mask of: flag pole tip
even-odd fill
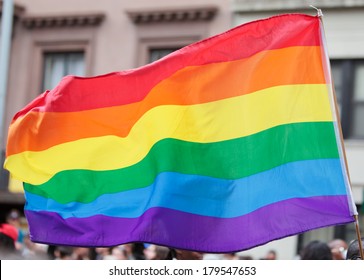
[[[322,16],[323,18],[323,14],[321,9],[319,9],[316,7],[312,5],[309,6],[317,11],[317,16],[321,18]]]

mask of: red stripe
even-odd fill
[[[65,77],[57,87],[50,91],[43,94],[15,115],[14,120],[31,110],[45,112],[72,112],[127,104],[137,102],[143,99],[156,84],[184,67],[202,65],[218,62],[235,60],[248,57],[261,51],[296,46],[320,46],[319,18],[307,15],[291,14],[278,16],[245,24],[213,37],[188,46],[177,51],[161,60],[137,69],[121,72],[117,72],[95,77],[85,78],[71,76]]]

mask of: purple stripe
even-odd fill
[[[86,218],[69,218],[64,220],[56,213],[41,211],[43,212],[25,211],[29,222],[31,238],[34,242],[52,244],[90,247],[97,246],[110,246],[138,241],[163,245],[171,247],[206,252],[214,252],[218,253],[243,250],[264,244],[270,241],[297,234],[313,229],[338,224],[353,222],[354,220],[350,213],[346,196],[324,196],[318,197],[291,199],[272,204],[240,217],[234,218],[218,218],[202,216],[164,208],[151,208],[138,218],[118,218],[99,215]]]

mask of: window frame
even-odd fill
[[[160,59],[174,52],[183,47],[184,46],[179,46],[177,47],[165,47],[153,48],[149,48],[149,56],[148,63],[151,63]],[[158,55],[158,58],[154,59],[153,58],[153,53],[154,51],[159,52],[164,52],[164,54],[162,55]]]
[[[47,52],[43,52],[43,64],[42,71],[43,69],[42,75],[42,79],[41,84],[42,82],[42,87],[41,91],[49,90],[52,88],[45,88],[45,84],[46,70],[47,65],[46,60],[48,55],[62,55],[65,60],[65,67],[66,69],[70,66],[68,65],[69,61],[69,56],[73,54],[82,54],[82,56],[84,72],[82,75],[84,76],[86,72],[85,57],[85,52],[83,51],[65,51],[61,52],[57,51],[52,52],[46,51]],[[77,74],[67,72],[62,74],[65,76],[66,75],[75,75]]]
[[[139,48],[137,62],[137,66],[142,66],[148,64],[150,60],[150,51],[153,49],[179,49],[183,47],[193,43],[200,40],[202,37],[195,35],[197,36],[181,36],[161,37],[145,38],[141,38],[139,42]]]
[[[83,52],[84,54],[85,76],[91,76],[91,48],[89,40],[81,40],[79,41],[39,41],[34,44],[34,48],[32,60],[32,71],[29,72],[32,73],[32,77],[30,80],[30,88],[32,92],[32,98],[33,98],[43,92],[43,84],[44,62],[44,53],[55,53],[78,52]]]
[[[340,78],[342,83],[341,86],[341,101],[340,103],[341,107],[340,118],[342,129],[343,136],[345,140],[364,140],[364,137],[358,136],[353,135],[354,131],[354,108],[356,104],[354,97],[355,69],[359,63],[364,63],[364,59],[331,59],[330,63],[332,69],[335,65],[340,65]],[[356,103],[364,104],[364,101],[360,101]],[[335,83],[334,79],[333,81],[334,85]]]

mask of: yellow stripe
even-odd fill
[[[319,85],[294,85],[273,87],[250,94],[203,104],[183,106],[179,105],[169,105],[156,107],[146,113],[134,126],[127,137],[107,136],[83,139],[58,145],[43,151],[37,152],[28,151],[13,155],[7,158],[5,166],[17,179],[33,184],[40,184],[45,182],[58,172],[63,170],[74,169],[106,170],[126,167],[136,163],[143,159],[155,143],[164,138],[173,138],[187,141],[204,143],[221,141],[246,136],[282,124],[302,122],[332,121],[332,117],[326,84]]]
[[[22,181],[20,181],[16,179],[12,178],[12,176],[10,176],[8,184],[8,188],[11,193],[24,193],[23,185]]]

